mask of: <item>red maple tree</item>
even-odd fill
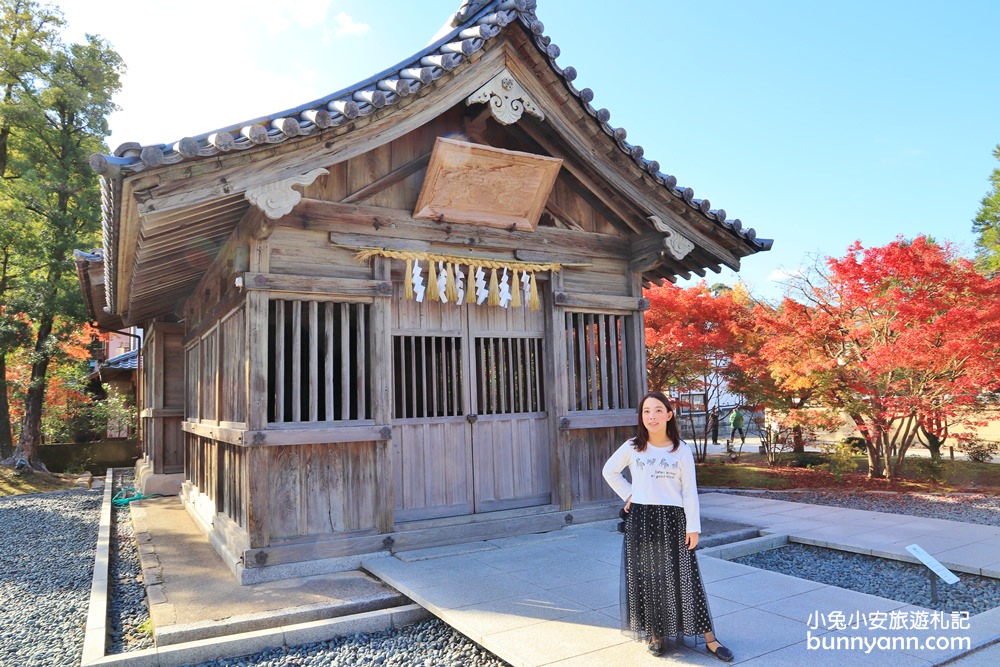
[[[49,351],[50,367],[45,380],[44,388],[43,421],[48,429],[58,432],[65,430],[76,417],[92,403],[93,398],[87,391],[86,382],[91,354],[91,346],[95,340],[105,340],[108,336],[89,324],[80,325],[58,317],[55,328],[58,338],[53,341],[54,349]],[[26,399],[32,375],[32,364],[36,363],[37,353],[26,344],[8,353],[5,366],[7,397],[10,408],[9,417],[12,426],[21,426],[24,418]],[[29,333],[37,326],[27,316],[19,313],[15,316]],[[35,447],[31,463],[36,470],[46,470]]]
[[[647,289],[645,295],[651,303],[645,318],[648,381],[650,388],[678,393],[704,393],[709,405],[717,401],[718,394],[724,384],[723,371],[729,364],[737,341],[735,333],[735,312],[746,295],[741,290],[723,289],[712,290],[703,282],[691,288],[681,288],[669,283]],[[706,451],[699,443],[699,435],[703,444],[708,425],[707,418],[703,416],[700,424],[694,427],[694,443],[698,460],[704,460]]]
[[[815,401],[848,414],[867,443],[870,476],[894,478],[922,423],[945,420],[953,427],[977,424],[983,393],[998,386],[997,362],[1000,352],[1000,279],[987,279],[949,245],[942,245],[922,236],[912,240],[900,239],[883,247],[865,248],[857,241],[841,259],[827,259],[826,266],[791,280],[790,293],[776,309],[759,313],[763,336],[760,350],[776,383],[785,389],[808,390]]]

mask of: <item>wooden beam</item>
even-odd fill
[[[589,268],[593,266],[593,262],[567,262],[564,257],[552,253],[536,252],[528,250],[519,249],[514,251],[514,258],[520,261],[535,263],[559,263],[565,268]]]
[[[348,204],[364,202],[379,193],[425,168],[430,160],[432,153],[428,152],[394,170],[341,200],[341,203]]]
[[[392,295],[392,286],[390,281],[365,280],[342,278],[328,278],[313,276],[303,276],[268,273],[243,273],[243,288],[250,291],[258,290],[344,297],[371,297]]]
[[[610,410],[599,414],[585,413],[571,413],[559,420],[559,426],[560,430],[590,429],[629,426],[635,426],[637,419],[635,410],[629,409],[627,410]]]
[[[632,311],[641,310],[641,298],[632,296],[618,296],[564,292],[554,292],[554,300],[556,305],[568,308],[595,309],[604,309],[622,311]]]
[[[367,234],[343,234],[336,232],[329,232],[330,244],[351,249],[370,248],[380,248],[385,250],[427,252],[431,247],[431,241],[403,239]]]
[[[552,214],[558,221],[563,223],[568,228],[577,231],[584,231],[583,227],[578,224],[568,213],[553,201],[552,202],[551,195],[549,199],[546,203],[544,208]]]
[[[307,445],[316,444],[367,442],[389,439],[389,427],[372,425],[349,426],[333,425],[326,423],[318,423],[310,427],[288,428],[272,428],[254,431],[245,431],[240,442],[234,444],[256,447],[265,446]]]
[[[390,208],[344,204],[304,198],[291,215],[299,219],[305,228],[325,231],[347,236],[360,234],[376,238],[417,240],[437,244],[461,246],[469,250],[508,250],[512,252],[525,248],[532,248],[566,258],[577,258],[586,262],[595,257],[621,259],[630,257],[629,241],[617,236],[551,228],[537,228],[533,231],[509,230],[459,223],[443,223],[413,218],[409,212]],[[381,247],[386,242],[381,242],[375,247]]]
[[[390,431],[388,426],[380,426],[369,423],[358,425],[332,425],[328,423],[316,423],[310,426],[249,429],[225,428],[208,424],[186,421],[181,424],[182,431],[201,437],[249,448],[271,446],[301,445],[337,443],[369,442],[389,439]]]

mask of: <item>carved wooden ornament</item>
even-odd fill
[[[415,218],[484,225],[488,226],[533,231],[551,191],[562,163],[561,159],[515,151],[439,137],[436,142],[414,213]]]
[[[492,115],[500,124],[509,125],[517,122],[525,111],[535,116],[540,120],[544,120],[544,114],[506,67],[488,82],[466,99],[466,104],[485,103],[489,104]]]
[[[325,168],[317,168],[306,173],[271,183],[248,188],[245,193],[245,198],[252,204],[258,208],[270,219],[276,220],[291,212],[296,204],[301,200],[302,196],[293,186],[304,186],[312,184],[318,176],[329,174]]]
[[[682,259],[694,249],[694,243],[680,234],[680,233],[657,216],[648,216],[658,231],[662,232],[666,235],[667,247],[674,258],[678,260]]]

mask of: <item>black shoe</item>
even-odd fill
[[[656,656],[659,656],[663,654],[665,650],[665,645],[663,639],[658,639],[656,640],[650,640],[648,644],[648,649],[650,653]]]
[[[720,643],[718,648],[714,651],[706,646],[706,650],[712,655],[718,659],[725,662],[730,662],[734,659],[734,655],[732,651]]]

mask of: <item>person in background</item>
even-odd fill
[[[666,638],[703,635],[707,649],[715,658],[728,662],[733,660],[733,653],[716,638],[707,599],[694,550],[698,543],[701,525],[693,454],[688,445],[681,441],[673,407],[668,398],[660,392],[651,392],[640,401],[636,436],[623,443],[607,461],[602,470],[605,480],[625,502],[625,529],[622,564],[622,631],[635,639],[648,641],[648,650],[655,655],[663,655]],[[626,466],[630,472],[631,482],[622,474]]]
[[[730,440],[734,442],[737,433],[739,433],[741,444],[745,444],[746,433],[745,435],[745,417],[741,408],[738,405],[730,414],[729,418],[731,430]]]
[[[718,406],[713,406],[709,414],[709,426],[712,439],[712,443],[715,447],[718,445],[719,423],[719,413]]]

